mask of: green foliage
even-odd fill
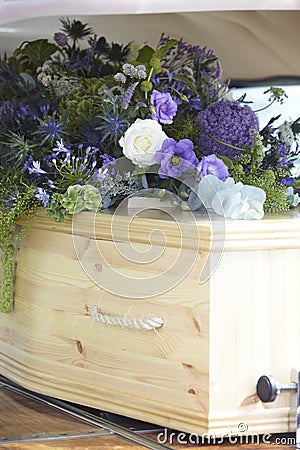
[[[68,189],[62,194],[56,193],[58,194],[52,196],[51,202],[47,210],[47,216],[52,220],[56,222],[64,222],[67,215],[77,214],[84,210],[95,212],[100,212],[102,204],[102,198],[99,192],[99,189],[90,185],[82,185],[75,184],[68,187]]]
[[[245,174],[243,166],[240,162],[234,161],[227,157],[222,155],[217,155],[225,164],[228,168],[230,175],[236,182],[243,181],[245,177]]]
[[[46,211],[46,215],[50,218],[49,219],[55,222],[63,223],[65,220],[67,215],[67,211],[65,210],[61,204],[60,198],[60,194],[58,193],[54,193],[56,194],[52,195],[51,201]]]
[[[141,90],[144,92],[148,92],[152,90],[153,86],[153,85],[151,81],[143,81],[141,84]]]
[[[172,125],[166,125],[165,128],[167,135],[177,140],[185,139],[189,139],[193,141],[197,140],[198,131],[198,127],[197,118],[195,117],[188,116],[184,118],[176,116],[173,121]]]
[[[68,187],[67,192],[60,196],[60,201],[63,208],[70,214],[77,214],[83,210],[87,210],[95,212],[100,212],[102,203],[102,198],[97,188],[93,186],[89,185],[85,185],[81,186],[77,184]]]
[[[276,163],[272,169],[264,169],[263,164],[266,155],[263,143],[263,137],[258,134],[260,133],[253,133],[253,144],[251,147],[247,147],[243,153],[232,161],[222,158],[224,162],[228,167],[230,174],[236,182],[241,182],[244,184],[251,185],[263,189],[266,193],[266,199],[264,205],[264,212],[277,212],[287,210],[289,209],[289,204],[287,200],[287,187],[280,183],[280,179],[286,176],[289,176],[289,170],[278,167]]]
[[[271,86],[270,88],[265,91],[264,90],[264,94],[270,94],[268,101],[269,103],[265,106],[255,112],[259,112],[264,110],[270,107],[274,102],[278,102],[279,104],[283,104],[284,100],[287,96],[283,88],[275,87]],[[271,119],[268,125],[269,125],[280,117],[281,116],[278,116]]]
[[[144,64],[148,73],[151,69],[151,76],[157,74],[161,71],[161,60],[165,57],[167,52],[179,42],[174,39],[170,39],[165,45],[161,47],[157,50],[152,49],[150,46],[146,45],[140,49],[138,55],[137,59],[136,64]]]
[[[284,90],[284,89],[277,87],[275,87],[271,86],[270,88],[265,91],[264,90],[264,94],[270,93],[269,102],[273,102],[275,101],[280,102],[278,103],[283,104],[284,101],[286,97],[287,99],[287,95]]]
[[[93,119],[98,112],[99,114],[101,89],[103,82],[101,79],[93,78],[83,78],[78,80],[78,85],[71,89],[66,97],[62,97],[59,106],[59,112],[61,115],[67,110],[67,120],[70,125],[71,130],[76,130],[82,123],[83,119],[89,121]]]
[[[164,58],[169,50],[174,47],[178,44],[178,40],[174,39],[169,39],[166,43],[166,44],[162,46],[157,50],[155,51],[153,55],[160,59]]]
[[[254,186],[262,188],[266,193],[266,199],[264,204],[264,208],[265,212],[271,212],[271,213],[288,210],[290,208],[289,204],[287,200],[287,188],[279,183],[269,181],[263,178],[265,177],[259,178],[258,175],[255,179],[251,178],[246,180],[246,183],[254,185]]]
[[[17,169],[21,169],[26,161],[33,150],[37,145],[32,143],[28,141],[25,136],[12,132],[10,132],[6,137],[5,142],[2,142],[4,145],[0,160],[3,168],[5,167],[9,168],[13,166]]]
[[[38,40],[23,43],[19,48],[14,51],[13,56],[9,60],[10,63],[15,69],[18,73],[26,72],[29,73],[35,73],[37,68],[43,65],[44,61],[45,61],[59,49],[55,44],[51,43],[46,39],[38,39]]]
[[[250,173],[245,173],[241,164],[235,163],[229,170],[231,175],[236,182],[241,182],[246,185],[251,185],[260,188],[264,190],[266,194],[266,199],[264,205],[264,212],[275,212],[284,211],[289,209],[289,204],[287,200],[287,188],[283,185],[276,181],[276,177],[274,172],[270,169],[266,170],[256,170],[256,172]]]
[[[26,232],[26,226],[16,234],[16,221],[22,216],[26,216],[27,223],[33,220],[37,208],[39,203],[34,198],[32,195],[32,191],[29,187],[28,191],[25,191],[16,198],[13,208],[0,214],[0,245],[2,269],[2,283],[0,297],[0,312],[9,313],[12,309],[14,294],[14,285],[16,262],[15,256],[16,250],[16,241],[24,236]]]
[[[295,180],[294,185],[294,189],[300,190],[300,179],[296,179],[298,180]]]
[[[147,45],[145,45],[139,50],[136,64],[145,64],[149,61],[152,56],[154,52],[154,49]]]

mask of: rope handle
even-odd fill
[[[94,305],[90,307],[89,306],[88,310],[90,317],[95,321],[104,325],[134,329],[147,330],[154,330],[160,328],[164,325],[164,320],[162,317],[151,315],[145,318],[141,317],[140,318],[134,317],[130,317],[127,315],[122,316],[107,314],[105,314],[98,309],[97,305]]]

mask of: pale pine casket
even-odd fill
[[[82,213],[62,224],[53,223],[41,212],[18,249],[14,308],[11,314],[0,314],[0,371],[2,375],[30,390],[190,433],[222,435],[238,431],[238,424],[247,424],[247,433],[275,433],[295,431],[295,424],[291,417],[289,396],[282,393],[274,403],[263,404],[256,395],[256,382],[261,375],[270,374],[284,382],[290,381],[290,371],[299,364],[300,332],[300,282],[298,261],[300,257],[300,215],[296,210],[281,215],[265,217],[262,221],[212,221],[200,215],[195,222],[170,220],[162,213],[140,215],[132,220],[124,215]],[[147,263],[132,255],[144,255],[146,251],[154,252]]]

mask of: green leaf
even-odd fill
[[[36,86],[36,84],[35,80],[30,74],[26,73],[20,73],[21,82],[22,82],[30,89],[34,89]]]
[[[233,168],[234,166],[234,164],[232,160],[228,157],[223,155],[217,154],[216,156],[223,161],[226,166],[227,166],[229,170]]]
[[[32,63],[36,66],[42,66],[45,61],[53,54],[58,50],[59,50],[57,46],[53,43],[49,43],[47,39],[40,39],[27,43],[22,50],[22,54],[27,56]]]
[[[140,49],[138,55],[137,59],[138,63],[147,63],[151,58],[154,52],[154,51],[150,46],[146,45]]]
[[[164,58],[168,50],[172,48],[173,47],[178,44],[178,40],[174,39],[170,39],[164,46],[159,49],[160,50],[155,51],[155,56],[159,58],[160,59]]]
[[[214,56],[214,57],[209,58],[204,61],[201,65],[202,68],[204,68],[216,62],[217,60],[218,62],[218,57]]]
[[[196,92],[196,89],[192,81],[184,76],[178,74],[174,74],[173,77],[174,80],[180,81],[187,85],[192,91]]]

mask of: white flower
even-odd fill
[[[130,77],[131,78],[136,78],[137,72],[136,67],[134,65],[127,63],[125,63],[122,67],[123,71],[125,75]]]
[[[293,131],[291,127],[291,125],[293,124],[286,121],[281,125],[279,126],[278,131],[279,136],[281,140],[282,141],[288,145],[292,145],[295,139]]]
[[[32,167],[28,167],[28,172],[31,174],[46,174],[47,172],[42,169],[41,169],[39,161],[34,161],[33,159],[32,163]]]
[[[148,167],[156,163],[155,158],[156,152],[161,149],[163,141],[168,138],[168,137],[162,129],[161,125],[155,120],[149,119],[137,119],[126,131],[119,141],[119,143],[123,150],[123,154],[135,164],[141,167]]]
[[[114,78],[117,82],[124,83],[122,84],[126,83],[126,76],[122,73],[119,72],[114,75]]]
[[[220,84],[219,94],[219,98],[223,100],[234,101],[235,101],[233,93],[232,89],[231,91],[227,86],[221,86]]]
[[[198,189],[198,194],[204,206],[208,209],[212,209],[212,202],[214,198],[219,191],[223,189],[230,189],[234,184],[234,180],[230,177],[223,181],[222,181],[217,177],[211,174],[204,176],[201,180]]]
[[[57,154],[61,153],[59,152],[70,153],[70,150],[69,150],[65,147],[62,138],[60,141],[56,141],[56,146],[58,147],[53,148],[53,151]]]
[[[228,178],[223,182],[213,175],[208,175],[201,179],[198,189],[198,194],[205,207],[226,218],[237,219],[261,219],[264,214],[263,206],[266,196],[265,191],[259,188],[252,186],[244,185],[241,182],[235,183],[232,178]]]
[[[214,210],[217,214],[222,214],[225,218],[238,219],[245,219],[249,220],[256,219],[262,219],[264,215],[263,205],[266,197],[265,191],[259,188],[253,186],[243,185],[240,181],[230,189],[226,189],[219,192],[215,198],[213,199],[212,206]]]
[[[137,74],[137,78],[140,79],[144,79],[148,76],[147,75],[146,69],[144,65],[137,65],[136,68]]]
[[[289,186],[287,192],[287,200],[290,206],[295,207],[297,207],[298,206],[300,202],[300,198],[297,192],[296,195],[292,186]]]

